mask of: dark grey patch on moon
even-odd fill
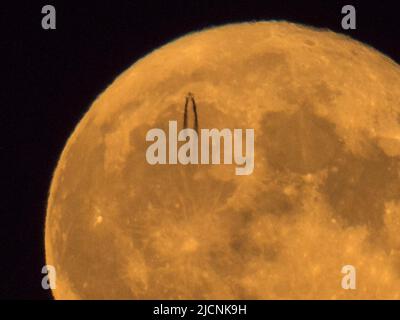
[[[308,40],[308,39],[303,42],[308,46],[315,46],[316,44],[314,41],[310,40]]]
[[[335,126],[326,120],[315,115],[310,108],[303,107],[291,114],[282,112],[268,113],[265,115],[261,123],[263,129],[261,135],[257,135],[257,149],[262,150],[267,160],[272,167],[277,170],[303,174],[313,173],[326,168],[334,162],[337,152],[342,148],[342,144],[339,138],[335,132]]]
[[[233,207],[229,207],[218,213],[220,215],[229,215],[230,219],[226,221],[227,235],[221,245],[217,244],[211,247],[208,253],[208,259],[211,269],[220,276],[228,276],[234,279],[240,278],[243,274],[243,267],[247,264],[255,259],[261,259],[265,261],[272,261],[277,258],[280,247],[277,243],[264,243],[256,241],[254,237],[254,225],[259,219],[259,212],[255,209],[236,209]],[[223,256],[220,252],[224,252]]]
[[[290,214],[296,212],[294,211],[296,204],[292,199],[284,193],[282,189],[277,187],[272,187],[257,193],[254,197],[254,204],[260,214],[268,214],[279,215]]]
[[[324,194],[330,205],[339,216],[349,225],[366,225],[372,228],[379,228],[383,226],[383,221],[385,210],[385,202],[392,200],[400,200],[400,180],[397,173],[397,159],[388,156],[376,146],[372,146],[372,153],[366,157],[356,156],[349,153],[342,152],[338,160],[336,171],[330,173],[320,191]]]
[[[263,53],[251,55],[250,57],[243,61],[242,67],[244,68],[243,73],[250,72],[254,73],[255,72],[265,74],[266,76],[276,71],[276,69],[281,68],[288,65],[287,58],[287,54],[283,53],[275,52],[261,52]]]
[[[330,86],[324,81],[321,81],[317,83],[312,87],[312,95],[313,99],[322,105],[327,106],[334,106],[335,104],[335,99],[342,94],[341,90],[336,88],[333,88]]]
[[[249,235],[239,233],[233,237],[230,243],[231,248],[233,253],[238,256],[238,260],[247,261],[253,259],[257,257],[261,258],[266,261],[271,261],[275,260],[278,256],[278,249],[277,244],[268,244],[270,245],[255,242]]]
[[[335,167],[335,170],[327,170],[328,175],[319,190],[333,210],[347,225],[366,225],[372,228],[380,228],[383,224],[386,202],[392,200],[400,200],[400,180],[397,172],[398,160],[385,154],[377,145],[376,141],[365,139],[369,142],[363,148],[368,152],[365,157],[355,155],[345,150],[342,141],[336,133],[334,124],[313,114],[311,108],[302,108],[292,114],[278,112],[266,114],[263,120],[263,133],[257,140],[258,149],[263,151],[268,162],[274,170],[282,175],[293,174],[314,174]],[[290,212],[297,206],[290,197],[286,196],[279,188],[272,188],[259,193],[256,198],[256,202],[270,213],[283,214]]]

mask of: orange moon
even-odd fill
[[[400,294],[400,67],[394,61],[370,47],[340,34],[285,22],[258,22],[227,25],[189,34],[158,49],[138,61],[117,78],[94,102],[69,139],[58,162],[52,181],[48,202],[45,233],[46,263],[55,267],[57,278],[53,296],[59,299],[399,299]],[[255,136],[255,170],[250,176],[236,176],[232,165],[149,165],[146,161],[146,133],[153,128],[163,128],[167,133],[168,121],[175,120],[182,126],[183,105],[187,92],[193,93],[198,104],[199,128],[253,128]],[[353,265],[356,271],[356,290],[346,290],[341,287],[344,265]]]

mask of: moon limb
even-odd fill
[[[334,33],[283,22],[259,22],[228,25],[185,36],[151,53],[126,71],[95,101],[70,138],[60,158],[52,181],[46,219],[46,262],[55,266],[57,271],[57,289],[53,290],[55,298],[216,299],[347,298],[399,298],[400,278],[400,253],[399,148],[396,137],[400,136],[399,113],[400,67],[391,60],[368,46]],[[203,127],[209,128],[254,128],[256,136],[255,172],[249,177],[235,177],[227,166],[195,167],[150,167],[144,162],[145,134],[149,128],[166,126],[169,120],[181,119],[182,99],[188,91],[195,92]],[[340,288],[341,266],[352,263],[358,270],[359,287],[354,292]]]

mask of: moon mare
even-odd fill
[[[57,279],[54,298],[62,299],[399,299],[400,292],[400,67],[389,58],[368,46],[340,34],[285,22],[259,22],[227,25],[189,34],[153,51],[124,72],[98,97],[70,137],[58,163],[52,182],[48,204],[45,237],[47,263],[56,267]],[[253,128],[255,132],[255,169],[251,176],[235,176],[235,165],[148,165],[145,153],[150,143],[145,141],[146,132],[154,127],[168,130],[168,121],[176,119],[182,128],[185,95],[193,92],[197,104],[200,128]],[[356,268],[356,290],[343,290],[341,267],[349,264]]]

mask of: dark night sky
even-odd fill
[[[9,0],[0,5],[0,41],[3,58],[2,75],[2,106],[1,127],[4,131],[0,147],[2,160],[6,160],[2,176],[2,222],[0,247],[2,251],[0,297],[4,299],[50,299],[50,293],[41,288],[41,269],[44,264],[43,233],[47,195],[53,170],[68,137],[93,100],[123,71],[139,58],[154,49],[186,33],[206,27],[233,22],[257,20],[282,19],[330,29],[347,34],[372,46],[400,63],[399,14],[393,2],[373,1],[318,1],[215,1],[204,0],[194,1],[109,1],[103,5],[100,1],[20,1],[12,5]],[[57,12],[57,31],[46,31],[41,28],[41,7],[46,4],[55,5]],[[357,10],[357,30],[346,31],[341,29],[341,7],[347,4],[354,4]]]

